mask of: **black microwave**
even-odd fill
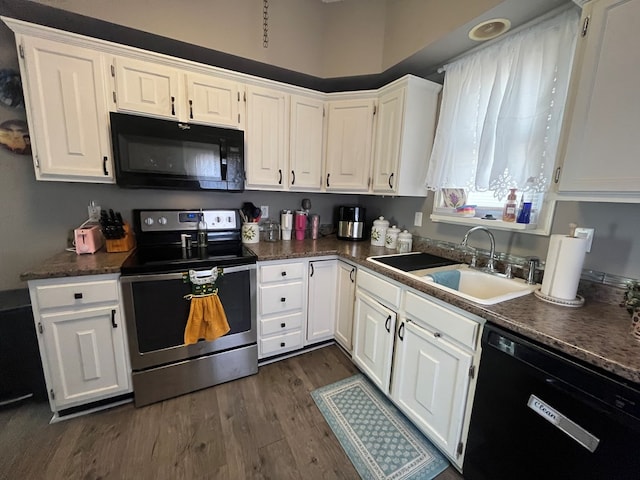
[[[131,188],[153,188],[187,190],[209,190],[244,191],[244,131],[200,125],[181,123],[174,121],[110,112],[112,142],[115,164],[116,182],[119,186]]]

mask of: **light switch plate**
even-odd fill
[[[423,213],[421,212],[415,212],[414,221],[414,226],[420,227],[421,225],[422,227],[422,219]]]
[[[575,236],[579,238],[587,238],[587,244],[586,251],[588,254],[591,250],[592,243],[594,235],[595,229],[591,228],[577,227],[575,230]]]

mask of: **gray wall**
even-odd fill
[[[12,153],[0,147],[0,290],[25,287],[19,280],[19,274],[65,248],[69,231],[87,219],[87,205],[92,199],[103,207],[118,210],[128,219],[133,208],[209,208],[214,207],[239,208],[244,201],[251,201],[258,205],[269,205],[273,213],[283,208],[298,208],[303,197],[312,199],[312,211],[320,214],[322,223],[327,223],[337,205],[359,203],[367,207],[369,219],[382,214],[419,235],[458,243],[465,231],[466,227],[431,223],[428,218],[431,210],[431,198],[398,198],[325,194],[308,194],[265,192],[246,192],[238,194],[171,192],[148,190],[125,190],[113,185],[102,185],[35,181],[31,156]],[[597,229],[592,252],[587,255],[585,267],[604,272],[640,279],[640,206],[636,204],[616,204],[567,202],[558,205],[553,228],[554,233],[565,232],[570,221]],[[522,256],[535,255],[545,258],[549,238],[517,233],[496,232],[497,250]],[[4,24],[0,24],[0,69],[18,67],[13,34]],[[0,122],[16,118],[25,118],[24,109],[9,108],[0,102]],[[413,220],[415,211],[422,211],[424,216],[423,227],[413,228]],[[483,246],[484,239],[478,238],[478,246]]]

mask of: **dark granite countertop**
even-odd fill
[[[246,245],[263,261],[335,255],[379,273],[431,296],[437,298],[495,324],[568,354],[575,358],[636,383],[640,383],[640,342],[630,334],[631,319],[625,309],[602,300],[596,293],[584,292],[586,300],[585,305],[578,308],[559,306],[544,302],[531,294],[494,305],[484,306],[447,293],[426,283],[386,269],[366,260],[370,256],[396,253],[381,247],[372,247],[369,242],[354,242],[338,240],[334,236],[314,240],[250,244]],[[77,255],[71,252],[63,252],[44,262],[35,269],[21,274],[21,280],[107,273],[118,273],[120,266],[131,252],[115,253],[98,252],[93,255]],[[421,250],[455,259],[453,252],[444,252],[428,246],[416,246],[416,250]]]

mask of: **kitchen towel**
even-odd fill
[[[183,283],[191,283],[192,293],[184,297],[190,301],[190,311],[184,333],[184,345],[195,344],[201,339],[212,341],[228,333],[230,329],[223,306],[217,294],[216,281],[223,271],[214,266],[211,270],[203,271],[197,271],[191,270],[183,275]]]
[[[541,293],[550,297],[563,300],[575,300],[584,260],[586,252],[587,240],[584,238],[572,237],[560,234],[551,235],[542,284],[541,289]]]
[[[430,273],[432,274],[427,275],[432,278],[435,283],[439,284],[457,291],[459,289],[460,275],[460,271],[456,269],[452,270]]]

